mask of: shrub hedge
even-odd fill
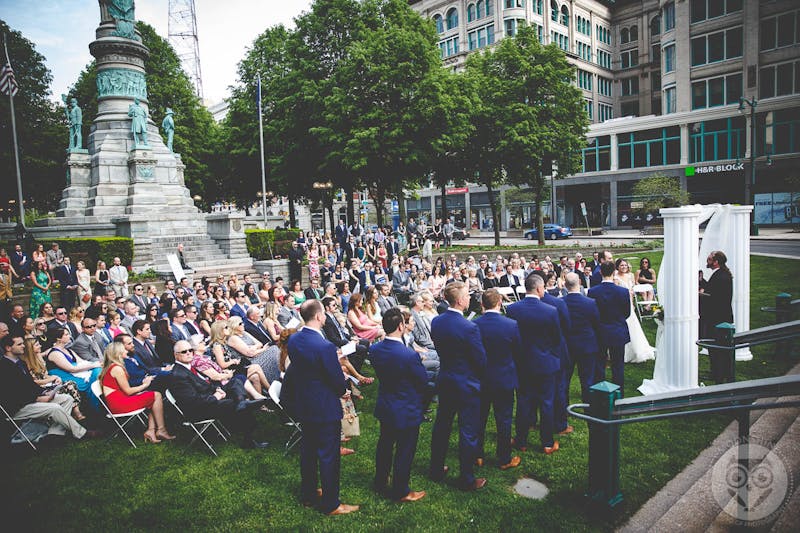
[[[98,260],[102,260],[110,266],[114,257],[120,257],[122,264],[127,266],[131,264],[133,257],[133,239],[124,237],[98,237],[96,238],[55,238],[35,242],[34,247],[41,243],[46,251],[50,249],[53,242],[58,243],[65,256],[70,256],[74,265],[79,260],[84,261],[89,269],[94,272]],[[13,246],[6,246],[7,250],[13,250]],[[33,250],[25,250],[30,254]]]
[[[257,260],[265,260],[274,258],[270,254],[270,247],[274,257],[280,256],[286,257],[291,246],[291,242],[295,240],[300,230],[295,228],[278,230],[262,229],[251,229],[245,230],[247,248],[250,255]]]

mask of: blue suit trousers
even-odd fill
[[[336,509],[341,503],[339,499],[340,475],[340,458],[341,420],[330,422],[312,422],[302,423],[303,433],[301,444],[301,455],[300,459],[301,473],[301,501],[306,502],[316,502],[318,481],[321,483],[322,497],[319,501],[319,510],[326,514]]]
[[[399,499],[407,495],[411,492],[409,485],[411,467],[416,450],[419,432],[419,425],[407,428],[397,428],[390,424],[381,422],[380,427],[380,434],[376,450],[376,464],[375,485],[380,488],[385,487],[388,483],[390,471],[393,467],[392,485],[390,495],[391,499]]]
[[[447,383],[439,383],[439,403],[431,439],[431,456],[430,469],[431,477],[435,479],[441,478],[449,442],[449,438],[454,418],[458,413],[460,479],[466,486],[474,483],[474,462],[478,455],[478,444],[480,429],[480,397],[478,392],[473,393],[461,390],[453,384]]]
[[[511,459],[511,439],[512,419],[514,400],[514,389],[507,390],[483,390],[481,401],[481,420],[478,451],[478,457],[484,457],[484,450],[485,432],[490,408],[493,406],[497,433],[497,446],[496,453],[500,466],[509,463]]]

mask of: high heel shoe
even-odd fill
[[[145,442],[156,443],[160,443],[161,441],[156,437],[155,433],[145,432],[143,436],[145,441]]]
[[[172,435],[167,432],[166,428],[158,428],[156,431],[156,437],[162,440],[173,440],[177,437]]]

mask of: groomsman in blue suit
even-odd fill
[[[521,460],[519,456],[511,457],[511,435],[514,393],[518,386],[518,382],[515,361],[521,357],[522,349],[519,331],[517,323],[501,314],[502,296],[495,288],[483,292],[481,299],[484,314],[474,321],[478,326],[487,357],[487,365],[486,372],[481,384],[481,418],[479,446],[479,456],[475,464],[482,466],[483,462],[485,433],[490,407],[493,406],[497,432],[497,456],[501,471],[519,466]]]
[[[571,321],[571,328],[564,333],[573,362],[577,364],[582,394],[582,402],[589,403],[588,390],[595,382],[596,366],[600,364],[600,349],[598,340],[600,336],[600,321],[598,309],[595,300],[581,294],[581,282],[579,276],[575,273],[568,273],[565,279],[565,286],[568,292],[563,299],[569,309]],[[569,370],[570,381],[575,364],[571,364]]]
[[[449,305],[448,309],[432,320],[431,335],[441,363],[438,385],[439,405],[431,439],[430,477],[436,481],[443,480],[448,470],[444,464],[454,417],[458,414],[460,480],[463,490],[477,490],[486,485],[486,478],[474,478],[474,464],[478,456],[481,379],[485,371],[486,357],[478,326],[463,316],[463,312],[469,307],[470,297],[467,287],[463,282],[455,281],[445,286],[444,295]]]
[[[373,345],[369,350],[369,358],[379,380],[378,396],[374,414],[380,422],[380,434],[376,451],[375,487],[380,493],[386,491],[394,457],[394,467],[390,497],[401,502],[417,501],[425,496],[425,491],[412,491],[409,486],[410,472],[418,440],[419,428],[423,420],[424,405],[423,400],[427,387],[427,374],[417,353],[403,344],[403,336],[408,329],[401,310],[396,307],[390,309],[383,315],[382,325],[386,335],[384,340]]]
[[[624,398],[624,353],[625,345],[631,340],[626,320],[630,314],[630,295],[628,290],[615,284],[613,279],[616,265],[611,261],[601,263],[600,270],[603,282],[590,288],[587,295],[596,301],[598,307],[600,319],[600,359],[595,376],[596,382],[604,381],[605,377],[605,359],[607,353],[611,360],[612,376],[612,383],[619,385],[621,394]]]
[[[507,307],[507,316],[517,321],[522,341],[523,353],[517,368],[520,384],[517,395],[517,410],[515,446],[522,451],[527,450],[527,436],[533,420],[533,411],[537,403],[541,412],[540,429],[541,446],[546,454],[551,454],[559,449],[558,441],[554,441],[554,403],[556,391],[556,382],[560,369],[560,358],[559,353],[562,336],[558,313],[555,308],[542,302],[541,298],[545,293],[545,286],[542,277],[537,275],[530,275],[525,279],[526,298]]]
[[[303,433],[300,463],[301,471],[301,500],[306,505],[316,504],[321,512],[331,515],[346,514],[359,510],[359,506],[343,504],[339,499],[341,421],[343,414],[340,398],[346,391],[346,381],[339,362],[336,346],[325,338],[321,330],[326,318],[323,306],[318,299],[305,301],[299,312],[306,325],[289,339],[288,351],[291,362],[284,378],[284,388],[281,397],[301,425]],[[318,472],[321,485],[321,495],[317,488]]]
[[[569,403],[569,387],[572,374],[573,364],[565,337],[566,332],[571,328],[571,323],[569,311],[563,299],[555,297],[546,291],[540,300],[557,309],[562,335],[561,342],[559,346],[560,370],[556,380],[556,391],[554,407],[554,430],[560,435],[566,435],[573,432],[574,428],[568,424],[567,413],[567,407]],[[533,271],[531,275],[541,276],[540,271]]]

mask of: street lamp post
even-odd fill
[[[328,197],[328,191],[332,189],[333,185],[331,181],[327,181],[325,182],[314,182],[312,186],[315,189],[323,191],[322,194],[322,233],[324,237],[326,230],[325,209]]]
[[[741,96],[738,109],[740,113],[745,114],[745,104],[749,106],[750,124],[750,176],[745,175],[745,205],[753,205],[752,189],[756,181],[756,138],[755,113],[758,103],[754,96],[749,99]],[[758,230],[756,225],[751,220],[751,234],[756,235]]]

